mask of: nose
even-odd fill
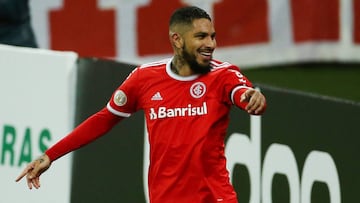
[[[211,48],[212,48],[212,49],[216,47],[216,41],[214,37],[209,36],[206,41],[206,47]]]

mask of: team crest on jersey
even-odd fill
[[[127,101],[127,97],[125,93],[121,90],[118,90],[115,92],[114,99],[113,98],[114,102],[117,106],[121,106],[125,105]]]
[[[204,95],[206,91],[206,87],[204,83],[202,82],[197,82],[195,83],[191,86],[190,91],[191,96],[195,98],[199,98],[203,96]]]

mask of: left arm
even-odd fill
[[[243,109],[249,113],[249,114],[256,115],[260,115],[264,113],[266,109],[266,105],[267,107],[265,96],[259,91],[255,89],[251,88],[246,88],[242,89],[237,90],[233,96],[233,100],[235,105]]]
[[[265,112],[266,106],[266,100],[264,95],[258,90],[254,89],[253,85],[249,79],[241,73],[239,68],[231,64],[226,70],[227,70],[222,77],[225,91],[225,94],[228,94],[231,101],[231,103],[244,110],[248,113],[254,115],[260,115]]]

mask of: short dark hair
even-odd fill
[[[192,24],[193,20],[203,18],[205,18],[211,21],[211,18],[208,13],[204,10],[198,7],[194,6],[186,6],[188,7],[183,7],[176,10],[175,11],[170,18],[169,25],[170,27],[176,24]]]

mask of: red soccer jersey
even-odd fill
[[[183,203],[237,202],[235,192],[229,181],[229,174],[226,168],[226,161],[224,153],[224,140],[229,120],[228,115],[233,102],[235,92],[253,86],[239,71],[237,67],[229,63],[212,60],[211,65],[213,69],[207,74],[182,77],[173,73],[170,68],[172,58],[162,61],[143,65],[135,69],[118,89],[114,93],[107,106],[108,110],[114,114],[125,117],[142,108],[145,114],[150,146],[149,189],[150,199],[152,203],[176,202]]]

